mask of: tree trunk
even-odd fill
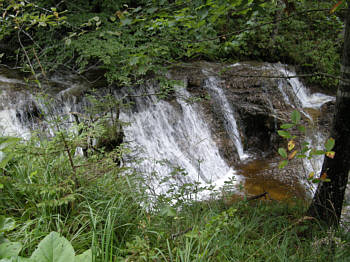
[[[331,182],[321,182],[318,186],[317,190],[308,211],[308,214],[325,222],[329,226],[339,225],[346,186],[348,181],[348,177],[350,166],[350,8],[349,8],[346,15],[344,45],[341,69],[341,74],[343,81],[340,81],[337,94],[335,112],[331,133],[331,137],[335,138],[335,146],[333,150],[335,151],[335,156],[333,159],[325,157],[321,173],[322,174],[326,173]]]

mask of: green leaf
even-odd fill
[[[75,258],[75,262],[91,262],[92,260],[92,253],[90,248],[89,250],[88,250],[81,254],[76,256]]]
[[[0,233],[9,231],[13,230],[16,226],[15,220],[12,218],[7,218],[3,216],[0,216]]]
[[[56,232],[52,232],[42,240],[39,244],[37,249],[32,253],[31,259],[37,262],[75,262],[75,255],[74,250],[72,246],[68,240],[60,235],[60,234]]]
[[[285,149],[284,148],[280,148],[279,147],[278,152],[283,158],[287,158],[287,153]]]
[[[305,133],[306,129],[305,126],[301,125],[300,125],[297,127],[300,132]]]
[[[326,152],[322,150],[315,150],[311,152],[310,151],[310,155],[324,155]]]
[[[295,126],[293,125],[295,124],[288,123],[286,124],[281,125],[281,128],[284,129],[288,129]]]
[[[299,111],[295,110],[292,112],[291,119],[294,124],[298,124],[299,123],[301,119],[301,115],[300,115]]]
[[[289,132],[282,130],[278,130],[277,132],[281,137],[289,139],[292,138],[291,134]]]
[[[21,243],[17,242],[6,242],[1,244],[0,245],[0,258],[9,258],[14,256],[18,256],[19,253],[22,248],[22,247]]]
[[[176,211],[173,207],[169,206],[164,207],[161,211],[161,215],[169,217],[175,217],[176,215]]]
[[[326,141],[325,145],[326,151],[330,151],[334,148],[335,142],[336,141],[332,138],[330,138]]]
[[[279,164],[278,168],[279,167],[281,169],[285,167],[288,163],[288,160],[282,160]]]

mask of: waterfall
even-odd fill
[[[140,97],[136,98],[135,107],[128,110],[124,110],[121,114],[121,119],[131,124],[125,127],[126,140],[133,152],[139,152],[138,158],[145,159],[137,167],[140,172],[152,174],[155,171],[161,177],[171,174],[173,169],[179,167],[183,170],[186,176],[179,176],[175,178],[183,184],[196,182],[204,184],[213,182],[218,186],[233,176],[234,172],[226,163],[219,153],[217,146],[213,140],[209,129],[197,104],[186,103],[183,99],[191,95],[183,88],[177,86],[176,97],[175,101],[169,102],[161,100],[159,102],[155,96]],[[146,92],[154,93],[153,89],[148,87]],[[164,188],[157,187],[156,192],[164,191]],[[171,179],[171,183],[178,182]]]
[[[143,86],[131,89],[125,88],[113,90],[115,97],[124,101],[128,100],[134,104],[130,107],[122,108],[120,114],[120,120],[127,123],[124,127],[125,143],[131,150],[125,155],[124,164],[145,175],[156,194],[166,192],[173,183],[180,186],[189,183],[223,185],[224,181],[234,177],[236,186],[242,179],[226,161],[231,155],[225,160],[223,156],[227,151],[219,151],[218,144],[231,140],[233,145],[232,151],[237,151],[240,160],[245,160],[250,156],[244,151],[238,125],[238,114],[234,101],[223,88],[218,77],[211,75],[203,70],[205,76],[203,88],[210,94],[212,103],[223,125],[226,134],[214,137],[210,128],[203,110],[206,109],[202,103],[188,103],[192,95],[185,88],[177,86],[173,96],[165,100],[159,100],[155,95],[144,95],[158,92],[156,85],[148,83]],[[78,112],[83,113],[89,102],[83,95],[90,87],[89,83],[81,81],[69,74],[57,72],[54,76],[50,78],[48,84],[42,83],[43,87],[52,99],[48,104],[45,98],[39,98],[25,89],[26,83],[21,80],[0,76],[0,133],[4,135],[12,135],[29,138],[32,130],[39,129],[53,136],[54,129],[47,122],[55,118],[65,117],[64,129],[69,128],[74,121],[71,112]],[[302,109],[305,115],[311,118],[304,109],[309,108],[319,109],[323,103],[334,100],[335,98],[317,93],[311,95],[297,78],[278,79],[278,89],[281,95],[281,101],[293,108]],[[233,70],[241,70],[248,67],[258,71],[281,74],[287,77],[295,73],[287,70],[281,65],[262,64],[258,66],[253,66],[242,64],[236,64],[229,67]],[[318,130],[308,133],[308,141],[315,146],[321,146],[325,138]],[[279,114],[277,99],[268,98],[264,100],[265,111],[270,111],[275,115]],[[315,162],[305,162],[306,170],[319,169],[322,160],[316,158]],[[262,86],[263,95],[270,95],[271,90],[265,82]],[[98,92],[105,95],[109,89],[101,87]],[[271,79],[271,87],[276,87]]]
[[[16,136],[26,138],[30,138],[30,130],[27,126],[22,124],[21,121],[24,119],[20,117],[19,110],[26,104],[27,100],[29,94],[14,94],[6,88],[1,89],[0,102],[0,135],[5,136]],[[9,83],[16,83],[14,82],[6,81]],[[3,84],[2,79],[2,77],[0,83]]]
[[[223,185],[224,181],[236,178],[235,185],[242,179],[235,175],[235,171],[229,167],[220,154],[217,146],[205,121],[199,105],[184,101],[191,96],[185,89],[180,87],[176,87],[176,99],[170,101],[158,100],[156,96],[144,96],[140,94],[157,92],[153,85],[146,85],[128,93],[135,96],[135,105],[131,108],[121,109],[120,120],[129,123],[124,129],[126,145],[130,148],[131,153],[125,155],[124,162],[149,178],[156,194],[164,193],[172,183],[180,186],[189,183],[198,183],[198,186],[205,186],[211,184],[218,188]],[[23,83],[19,80],[3,78],[7,81],[0,84],[2,91],[0,98],[0,130],[2,134],[7,135],[19,136],[28,139],[32,130],[40,129],[50,136],[54,134],[54,129],[47,123],[56,117],[65,118],[63,128],[67,129],[75,122],[70,112],[83,112],[88,103],[87,99],[83,98],[81,94],[85,84],[70,80],[68,76],[55,75],[50,81],[54,88],[44,87],[50,94],[52,98],[49,102],[45,99],[31,94],[23,88],[15,91],[14,84]],[[125,87],[121,93],[115,92],[116,100],[126,94]],[[159,183],[167,177],[171,179],[167,182]],[[5,84],[9,84],[10,89],[5,88]],[[135,158],[144,160],[135,162]]]
[[[205,81],[205,87],[208,89],[211,96],[218,105],[224,117],[224,126],[227,131],[229,136],[233,142],[235,146],[240,159],[241,160],[246,160],[249,156],[248,154],[244,153],[240,135],[238,129],[233,109],[227,99],[222,88],[220,86],[218,79],[212,76],[208,76],[210,77]]]
[[[287,93],[291,94],[298,108],[309,108],[318,109],[324,104],[331,101],[335,101],[335,98],[333,96],[329,96],[321,93],[316,93],[310,94],[309,90],[304,86],[298,78],[294,77],[290,78],[286,78],[286,81],[281,80],[278,87],[282,94],[285,99],[286,103],[294,107],[295,106],[291,103]],[[297,75],[294,71],[287,70],[284,65],[277,64],[273,67],[284,76],[286,77]],[[292,90],[289,90],[291,86]]]

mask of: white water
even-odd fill
[[[139,152],[138,157],[144,158],[144,161],[137,165],[138,169],[143,173],[152,174],[151,180],[154,187],[153,189],[156,194],[161,193],[167,190],[171,183],[175,183],[180,184],[198,182],[204,185],[208,183],[212,183],[217,186],[221,186],[224,181],[232,178],[235,172],[227,165],[220,155],[217,147],[211,136],[210,131],[202,116],[200,108],[196,105],[187,103],[179,97],[189,97],[190,95],[187,91],[179,87],[177,90],[177,99],[171,103],[164,101],[159,101],[153,96],[137,98],[136,109],[135,108],[122,112],[121,117],[123,121],[130,122],[130,125],[125,128],[126,141],[130,141],[129,146],[131,146],[133,152]],[[154,180],[168,176],[178,167],[182,168],[187,175],[182,177],[181,172],[173,174],[165,187],[159,186],[159,181]],[[152,88],[147,88],[148,92],[152,93]],[[238,184],[240,178],[236,176],[236,181]]]
[[[238,129],[234,111],[227,99],[222,88],[220,86],[218,79],[212,76],[209,76],[208,80],[205,81],[205,87],[208,89],[211,96],[219,106],[225,120],[224,124],[229,136],[233,142],[235,146],[240,159],[241,160],[246,160],[249,156],[248,154],[244,153],[241,138]]]
[[[292,88],[292,92],[297,99],[296,104],[303,108],[309,108],[318,109],[324,104],[331,101],[335,101],[335,97],[326,95],[321,93],[316,93],[310,94],[309,90],[304,86],[298,78],[292,77],[293,78],[288,78],[284,81],[280,81],[279,89],[286,101],[289,105],[294,106],[290,101],[290,100],[287,94],[291,92],[290,87]],[[288,70],[282,64],[278,64],[274,66],[282,75],[286,77],[291,76],[295,76],[296,74],[295,72]],[[284,83],[287,82],[288,84]]]

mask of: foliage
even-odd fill
[[[86,251],[80,255],[75,256],[74,250],[72,246],[68,240],[61,236],[56,232],[52,232],[42,240],[39,244],[37,248],[33,253],[30,258],[26,259],[18,256],[21,249],[21,245],[20,244],[13,248],[16,243],[12,242],[8,242],[0,245],[0,261],[3,262],[12,261],[45,262],[78,262],[82,261],[87,262],[92,261],[91,249]],[[2,245],[6,244],[6,247],[2,249]],[[8,246],[11,245],[12,247]]]
[[[301,123],[301,116],[300,111],[294,110],[291,115],[291,123],[286,123],[281,125],[281,130],[277,131],[280,136],[287,140],[287,148],[280,147],[278,150],[279,155],[284,159],[280,162],[279,167],[283,168],[291,161],[295,158],[311,160],[313,157],[317,156],[324,155],[330,158],[334,158],[335,154],[332,150],[335,144],[335,140],[332,138],[327,139],[324,145],[324,149],[322,150],[316,148],[312,148],[309,142],[303,140],[305,139],[304,135],[307,129],[306,126]],[[319,170],[314,170],[308,174],[308,179],[314,183],[324,182],[328,182],[330,181],[327,177],[326,173],[321,174],[320,178],[314,178],[315,173]]]
[[[39,133],[27,141],[6,137],[0,140],[2,154],[0,181],[0,261],[43,261],[46,252],[53,252],[66,261],[215,261],[329,261],[330,255],[329,248],[321,245],[316,249],[313,245],[324,239],[335,244],[335,259],[349,259],[349,236],[340,230],[330,237],[317,225],[308,223],[308,218],[302,216],[305,207],[299,205],[291,206],[281,203],[237,201],[226,207],[221,200],[196,201],[195,195],[206,189],[193,182],[180,186],[172,182],[167,194],[149,196],[149,186],[143,175],[127,165],[120,165],[120,161],[128,150],[127,145],[116,143],[110,148],[106,145],[117,138],[125,124],[119,120],[119,109],[124,104],[105,94],[90,97],[90,110],[80,114],[73,129],[67,128],[68,116],[56,117],[49,111],[53,136],[48,138]],[[9,52],[1,54],[4,62],[21,62],[23,70],[46,75],[47,71],[65,66],[81,74],[92,68],[100,68],[110,83],[121,85],[137,84],[145,77],[164,74],[167,67],[182,61],[198,59],[217,60],[259,59],[297,63],[306,71],[337,74],[341,41],[336,40],[343,25],[339,16],[322,12],[298,14],[307,8],[332,8],[333,3],[309,1],[294,1],[296,16],[276,23],[270,23],[280,14],[283,19],[289,14],[279,8],[276,1],[162,1],[68,1],[40,0],[32,4],[27,1],[0,1],[2,11],[0,41],[11,47]],[[323,150],[312,149],[310,145],[301,141],[305,129],[299,112],[293,111],[290,123],[283,124],[277,133],[287,140],[286,147],[278,149],[282,158],[281,167],[296,158],[309,158],[322,154],[333,157],[334,140],[328,139]],[[176,166],[173,172],[160,183],[168,183],[174,175],[186,176],[186,171]],[[334,86],[334,80],[317,78],[309,80],[326,86]],[[169,83],[160,78],[166,94],[172,93]],[[84,156],[76,154],[78,146],[86,151]],[[321,176],[320,180],[327,183],[327,176]],[[82,254],[74,257],[74,250]]]
[[[148,75],[162,75],[167,67],[182,61],[198,59],[215,60],[235,60],[252,59],[296,64],[305,72],[318,72],[339,75],[339,52],[342,45],[341,31],[343,24],[336,12],[328,13],[334,4],[323,1],[293,1],[294,10],[287,10],[277,4],[278,1],[194,1],[190,2],[181,0],[173,1],[96,1],[92,2],[80,1],[65,3],[51,9],[57,2],[43,0],[34,5],[26,2],[11,0],[12,5],[4,5],[6,23],[3,27],[1,39],[19,48],[14,53],[4,52],[6,62],[17,59],[19,53],[26,70],[37,72],[56,69],[63,66],[82,74],[93,67],[103,69],[108,80],[122,85],[138,82]],[[335,87],[336,80],[316,75],[306,79],[311,83],[320,84],[325,87]],[[15,16],[11,17],[11,13],[15,12]],[[19,39],[24,44],[20,46]]]

